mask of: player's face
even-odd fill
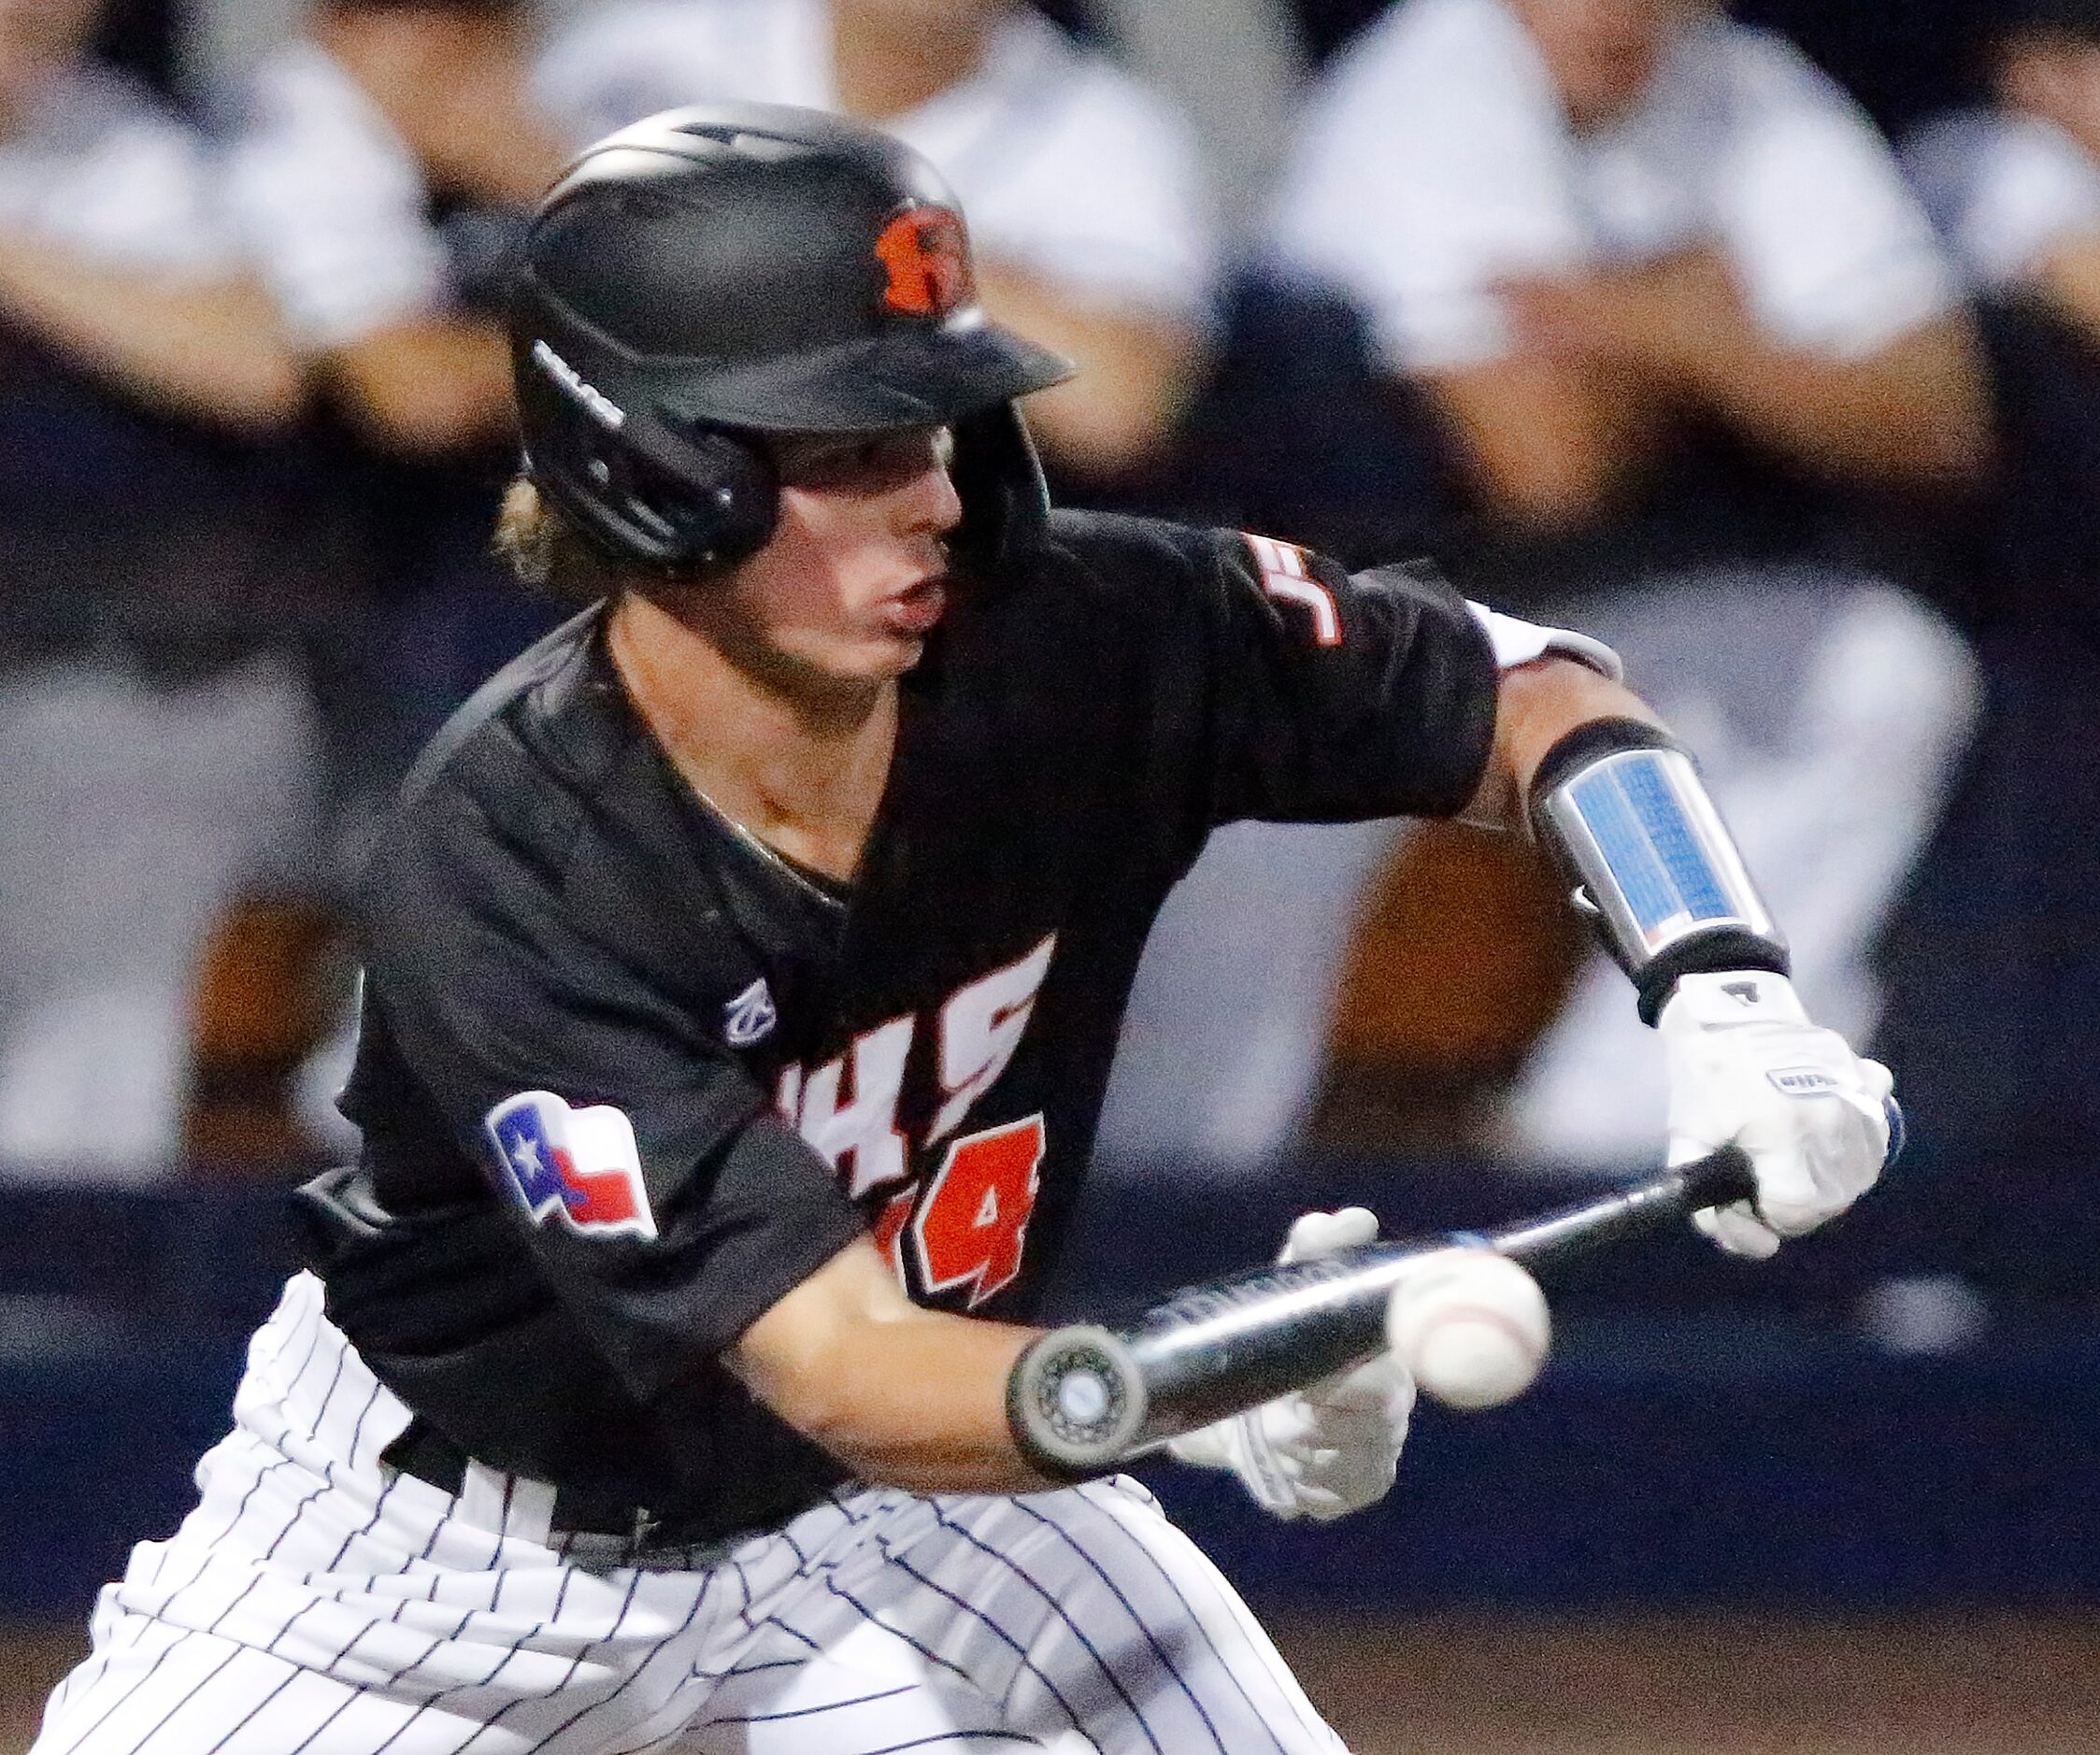
[[[949,589],[946,538],[961,521],[962,506],[948,472],[951,443],[945,429],[916,429],[867,438],[806,437],[776,444],[781,479],[779,520],[773,539],[724,582],[732,603],[764,659],[817,684],[879,682],[898,677],[917,663],[928,635],[945,612]]]
[[[1641,101],[1673,40],[1695,20],[1713,9],[1711,0],[1517,0],[1519,13],[1537,46],[1572,120],[1579,128],[1607,124]]]

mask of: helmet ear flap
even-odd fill
[[[1040,540],[1050,521],[1050,501],[1040,461],[1020,408],[1009,401],[959,421],[954,427],[955,453],[950,474],[964,514],[952,544],[959,559],[981,577],[997,572],[1020,549]]]
[[[712,427],[680,433],[645,412],[630,421],[621,434],[636,503],[664,531],[662,565],[673,569],[726,567],[748,558],[766,544],[778,522],[779,493],[779,473],[768,451],[755,440]]]
[[[714,428],[681,434],[644,413],[615,430],[582,422],[556,429],[571,441],[530,455],[527,467],[563,513],[612,562],[677,573],[729,567],[755,553],[770,537],[778,521],[779,481],[771,457],[759,443]]]

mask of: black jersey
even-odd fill
[[[1025,1320],[1066,1225],[1088,1156],[1121,1012],[1153,915],[1215,825],[1243,817],[1309,820],[1452,812],[1478,786],[1493,735],[1495,667],[1485,635],[1447,585],[1406,568],[1355,576],[1285,544],[1144,521],[1059,515],[1045,544],[995,585],[962,592],[903,691],[898,740],[882,804],[850,892],[794,866],[723,818],[679,778],[628,702],[591,611],[525,653],[470,702],[425,757],[379,847],[369,877],[362,1042],[344,1108],[364,1132],[362,1197],[334,1200],[317,1256],[335,1316],[389,1387],[449,1438],[496,1467],[613,1492],[699,1532],[750,1527],[793,1511],[841,1472],[747,1395],[717,1358],[762,1312],[863,1231],[871,1230],[914,1298],[962,1312]]]

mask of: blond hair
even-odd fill
[[[493,537],[492,548],[521,582],[562,598],[582,603],[618,594],[630,583],[612,564],[598,553],[546,500],[529,476],[521,474],[508,485],[502,501]]]

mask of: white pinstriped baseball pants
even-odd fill
[[[1342,1749],[1229,1585],[1136,1483],[1118,1479],[1012,1499],[847,1488],[778,1531],[636,1567],[547,1528],[552,1490],[474,1465],[457,1497],[379,1462],[409,1417],[322,1314],[321,1283],[301,1274],[251,1344],[232,1432],[199,1465],[200,1503],[170,1541],[141,1543],[94,1612],[93,1654],[55,1691],[32,1755],[888,1755],[889,1750],[1050,1750],[1059,1755],[1296,1755]]]

